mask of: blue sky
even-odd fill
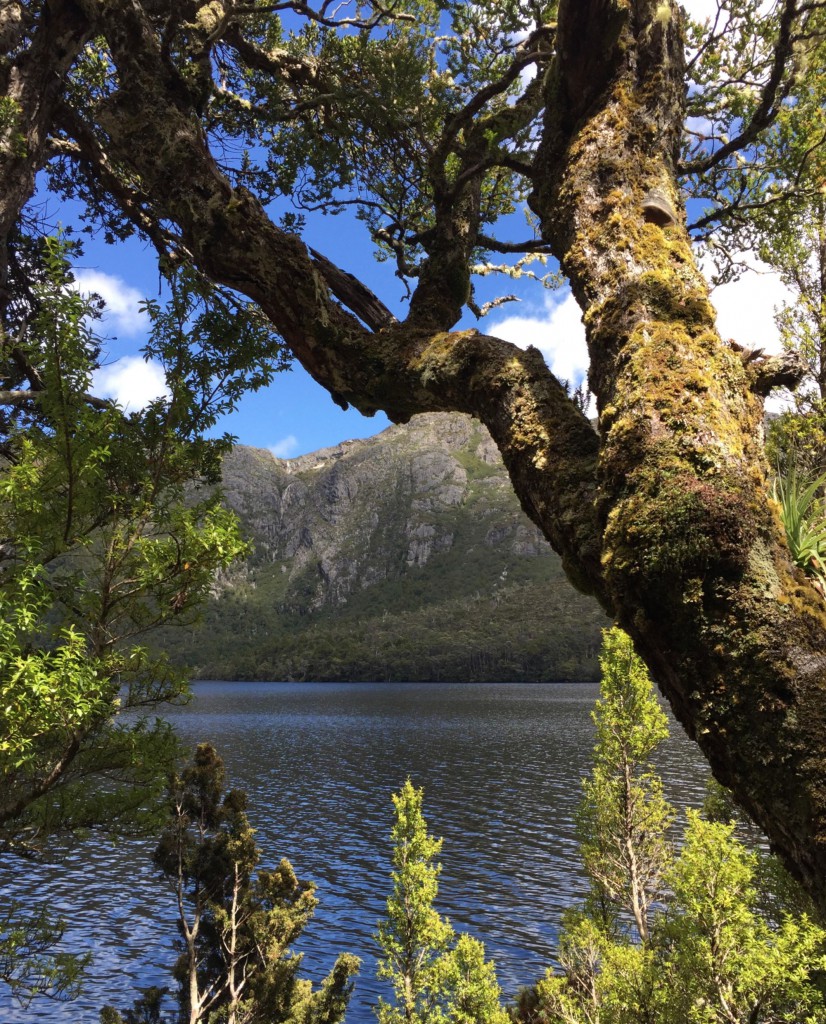
[[[140,355],[149,323],[138,307],[143,297],[159,297],[160,283],[152,249],[136,239],[108,247],[101,239],[86,236],[84,254],[74,269],[79,288],[101,294],[108,306],[103,324],[105,364],[96,379],[96,390],[131,408],[138,408],[164,390],[161,368],[146,363]],[[280,374],[266,391],[247,396],[238,412],[221,423],[220,428],[236,435],[241,443],[270,449],[277,457],[288,458],[350,439],[374,435],[389,425],[382,413],[367,419],[354,410],[343,411],[296,363],[290,371]],[[521,301],[499,307],[479,323],[468,313],[460,326],[474,326],[524,347],[530,344],[540,348],[555,374],[578,385],[586,372],[587,360],[580,311],[567,288],[549,292],[537,284],[493,275],[477,283],[482,302],[496,294],[517,293]],[[306,241],[344,269],[356,274],[400,317],[404,315],[403,286],[394,276],[391,264],[377,264],[364,226],[347,214],[310,219],[304,235]],[[779,348],[772,314],[787,294],[776,275],[760,271],[745,275],[739,282],[716,289],[712,298],[718,310],[720,333],[750,347]],[[692,13],[702,17],[716,7],[712,0],[691,0]],[[52,218],[71,224],[74,211],[66,207],[50,209]],[[527,235],[521,216],[514,219],[512,237]]]
[[[162,293],[153,250],[135,238],[110,247],[95,237],[84,238],[84,253],[74,266],[76,282],[81,291],[98,293],[107,303],[100,330],[106,340],[103,351],[104,364],[96,379],[96,392],[114,398],[127,408],[137,408],[164,391],[163,375],[159,366],[145,362],[140,351],[148,335],[148,319],[139,306],[144,297],[158,298]],[[356,437],[367,437],[384,429],[389,422],[382,414],[368,419],[352,409],[345,412],[295,363],[288,371],[278,374],[270,388],[245,397],[239,411],[222,421],[219,429],[236,435],[241,443],[271,449],[277,456],[287,458]],[[357,271],[373,257],[365,250],[354,265]],[[328,218],[336,229],[329,237],[342,239],[336,218]],[[348,237],[360,225],[350,225],[344,234]],[[310,244],[319,245],[321,240],[314,238]]]
[[[144,362],[140,350],[146,338],[148,322],[138,308],[142,297],[159,295],[159,282],[152,252],[136,240],[112,247],[91,240],[75,271],[80,290],[98,292],[108,303],[103,323],[105,364],[96,381],[96,390],[134,409],[163,391],[161,368]],[[382,413],[368,419],[352,409],[345,412],[296,364],[289,371],[279,374],[268,389],[245,397],[240,409],[221,423],[221,429],[236,435],[241,443],[269,449],[278,457],[288,458],[350,439],[371,436],[389,425]],[[518,284],[522,301],[499,307],[478,324],[481,329],[526,348],[529,343],[539,348],[558,377],[579,383],[586,371],[587,359],[580,311],[568,288],[550,292],[535,283]],[[713,295],[721,333],[751,347],[779,348],[772,314],[787,292],[774,273],[750,273],[738,282],[718,288]],[[349,271],[366,279],[393,311],[402,314],[401,287],[388,268],[375,265],[367,238],[358,239],[361,225],[327,217],[325,225],[313,232],[312,244]],[[515,291],[514,282],[504,278],[496,282],[502,292]],[[462,324],[468,326],[478,323],[469,313]]]

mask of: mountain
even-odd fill
[[[278,459],[266,450],[238,446],[224,461],[222,487],[226,504],[237,512],[253,548],[247,562],[218,579],[200,629],[167,631],[162,640],[176,662],[186,664],[196,678],[353,680],[543,680],[596,678],[600,629],[608,623],[596,603],[575,591],[565,579],[557,556],[520,509],[500,457],[485,428],[470,418],[453,414],[429,414],[367,440],[351,441],[291,460]]]

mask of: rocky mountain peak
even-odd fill
[[[216,581],[215,598],[206,613],[206,629],[196,635],[167,634],[165,645],[200,677],[347,679],[540,679],[594,677],[602,616],[594,603],[571,589],[549,544],[521,511],[498,452],[485,428],[467,416],[433,413],[390,428],[370,439],[349,441],[292,459],[280,459],[263,449],[237,447],[223,462],[224,502],[237,512],[253,547],[252,556]]]

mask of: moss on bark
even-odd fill
[[[231,185],[209,152],[197,98],[160,48],[150,13],[127,0],[77,0],[93,32],[107,37],[117,74],[117,92],[107,112],[111,167],[140,186],[142,213],[157,224],[171,221],[202,270],[260,303],[304,367],[339,401],[401,420],[423,411],[459,410],[484,420],[501,449],[521,504],[559,551],[572,578],[611,609],[634,638],[687,730],[697,737],[721,781],[731,785],[826,910],[826,622],[822,599],[790,562],[767,486],[761,434],[762,408],[741,362],[716,333],[713,310],[684,229],[673,167],[683,119],[683,42],[679,8],[653,0],[561,0],[553,63],[544,79],[546,110],[543,139],[535,157],[533,207],[584,311],[602,434],[599,439],[535,350],[525,351],[473,331],[450,332],[466,290],[466,264],[472,250],[476,198],[469,193],[437,219],[434,274],[424,275],[411,321],[372,331],[334,301],[301,240],[272,225],[255,196]],[[643,203],[654,189],[676,210],[676,222],[650,223]]]

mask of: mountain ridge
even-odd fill
[[[389,428],[373,438],[349,441],[292,459],[279,459],[266,450],[239,446],[224,460],[222,489],[225,503],[237,513],[253,547],[248,559],[216,580],[214,595],[204,612],[204,628],[196,632],[166,631],[163,640],[174,661],[187,666],[195,678],[354,680],[535,680],[596,678],[599,631],[607,622],[593,600],[576,592],[563,576],[559,558],[520,508],[496,447],[482,424],[462,415],[432,413]]]

